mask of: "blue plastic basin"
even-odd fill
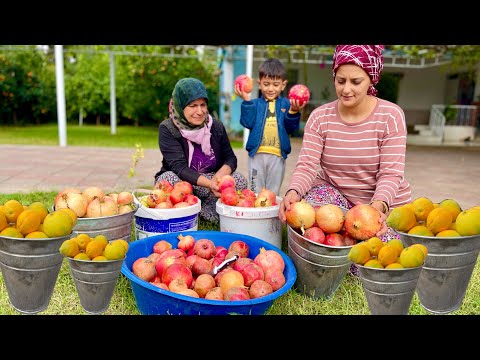
[[[268,250],[274,250],[280,253],[285,263],[284,275],[287,282],[281,288],[268,295],[254,299],[238,301],[230,301],[208,300],[201,298],[194,298],[164,290],[145,281],[134,275],[131,270],[133,262],[141,257],[146,257],[153,252],[153,245],[160,240],[165,240],[172,244],[173,248],[177,248],[179,232],[167,233],[145,238],[130,243],[126,258],[122,266],[121,272],[129,279],[137,306],[140,312],[145,315],[236,315],[240,314],[247,315],[264,315],[276,299],[288,291],[296,281],[296,270],[292,261],[286,254],[273,245],[257,238],[246,235],[215,231],[197,231],[188,233],[197,240],[203,238],[211,239],[216,245],[223,246],[228,249],[229,245],[236,240],[241,240],[248,244],[250,249],[249,257],[253,259],[258,255],[262,247]]]

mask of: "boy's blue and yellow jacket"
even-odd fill
[[[240,122],[242,126],[250,130],[249,136],[246,145],[246,149],[250,157],[254,156],[261,144],[265,125],[268,107],[268,101],[263,96],[249,101],[243,101],[241,105],[241,111]],[[289,114],[290,102],[287,98],[281,96],[276,99],[275,106],[275,111],[279,136],[282,157],[286,159],[291,150],[291,144],[289,135],[299,128],[301,113]]]

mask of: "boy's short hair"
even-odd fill
[[[282,81],[287,79],[287,72],[285,67],[282,62],[281,62],[276,58],[269,58],[262,63],[259,68],[259,79],[267,77],[274,79],[280,78]]]

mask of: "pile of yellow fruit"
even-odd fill
[[[98,235],[92,238],[87,234],[83,233],[62,242],[59,251],[63,255],[77,260],[98,261],[118,260],[125,258],[129,246],[128,242],[123,239],[114,240],[109,242],[107,238],[103,235]]]
[[[69,235],[72,231],[77,222],[77,217],[74,211],[68,208],[55,211],[49,213],[46,205],[41,202],[34,202],[27,206],[22,204],[18,200],[10,199],[0,206],[0,236],[19,238],[38,239],[59,237]]]
[[[434,237],[456,237],[478,235],[480,234],[480,206],[476,206],[466,210],[462,210],[458,202],[453,199],[445,199],[438,203],[434,203],[429,199],[425,197],[420,197],[403,206],[392,209],[386,220],[387,225],[391,227],[397,231],[414,235]]]
[[[396,269],[417,267],[423,264],[428,253],[427,247],[422,244],[414,244],[408,247],[404,247],[403,243],[398,239],[391,239],[386,243],[377,237],[373,237],[368,240],[357,243],[351,248],[348,254],[348,259],[354,263],[362,266],[375,268]]]

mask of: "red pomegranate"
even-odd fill
[[[233,241],[228,248],[228,251],[237,251],[241,258],[242,257],[248,257],[249,253],[249,248],[248,244],[241,240],[235,240],[237,241]]]
[[[198,239],[195,243],[193,247],[193,253],[198,256],[200,257],[208,260],[214,257],[216,253],[216,250],[215,245],[212,240],[204,238],[205,239]]]
[[[265,296],[273,292],[273,289],[271,285],[267,282],[263,280],[255,280],[251,285],[249,289],[250,298],[252,299],[260,297]]]
[[[367,204],[359,204],[348,210],[345,215],[344,227],[347,233],[352,237],[358,240],[366,240],[374,236],[380,230],[382,225],[379,221],[380,217],[379,211]]]
[[[308,88],[304,85],[300,84],[295,84],[297,85],[292,86],[288,93],[288,98],[290,99],[294,99],[299,101],[301,106],[304,103],[309,101],[310,97],[310,92]]]
[[[277,251],[273,250],[267,250],[262,247],[258,255],[254,258],[254,262],[258,264],[265,272],[270,269],[277,269],[282,272],[284,271],[285,267],[285,263],[281,255]]]
[[[320,244],[324,243],[325,239],[325,235],[323,231],[318,227],[314,226],[312,227],[307,229],[304,234],[303,236],[312,241]]]
[[[240,74],[242,75],[237,76],[234,82],[234,84],[235,88],[238,84],[239,86],[241,91],[243,91],[247,93],[251,92],[253,88],[253,79],[249,77],[249,76],[245,74]]]
[[[179,263],[174,263],[166,268],[161,276],[162,282],[168,286],[172,280],[179,278],[183,279],[183,280],[189,289],[193,280],[193,276],[191,271],[185,264]]]

